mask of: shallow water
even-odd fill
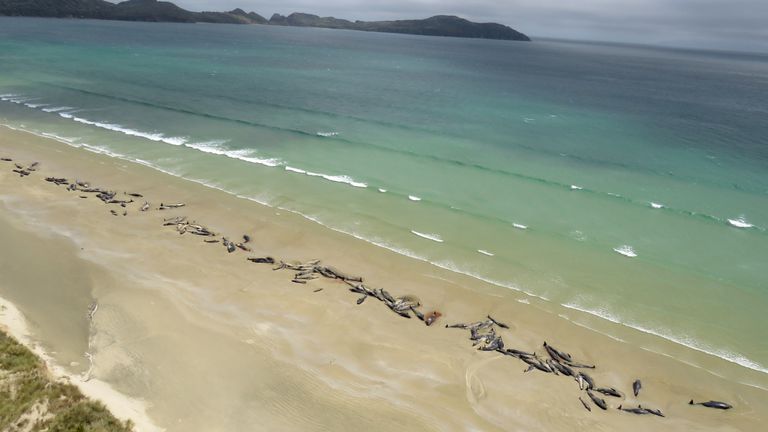
[[[90,366],[83,356],[89,349],[89,325],[87,312],[92,301],[92,275],[89,270],[76,256],[77,248],[62,239],[52,236],[43,229],[37,231],[28,231],[4,217],[0,217],[0,237],[4,243],[0,253],[0,272],[3,276],[2,293],[5,299],[20,305],[24,314],[34,311],[28,324],[44,344],[46,350],[55,354],[58,361],[76,373],[85,373]],[[0,197],[0,208],[2,216],[16,205],[12,202],[6,202],[6,197]],[[35,247],[35,243],[43,243],[45,247]]]
[[[545,299],[548,308],[599,316],[597,329],[611,333],[614,321],[759,371],[768,372],[768,349],[761,339],[766,332],[768,232],[768,115],[768,58],[752,55],[545,42],[518,43],[256,26],[186,25],[1,18],[0,33],[0,120],[5,124],[133,160],[264,203],[300,213],[317,222],[399,252]]]

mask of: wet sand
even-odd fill
[[[652,346],[665,343],[648,336],[627,333],[626,342],[614,340],[549,312],[533,298],[420,262],[323,228],[296,215],[276,210],[141,166],[0,127],[0,155],[25,164],[39,160],[40,170],[23,179],[11,171],[12,163],[0,162],[0,235],[2,239],[0,296],[14,303],[28,321],[31,335],[67,372],[105,384],[131,399],[143,401],[148,416],[157,427],[171,431],[306,430],[526,430],[758,430],[767,422],[768,391],[738,382],[750,382],[768,388],[766,376],[703,354],[685,353],[693,365],[651,352]],[[445,324],[482,320],[489,314],[511,325],[509,330],[497,329],[508,347],[545,354],[541,345],[544,340],[597,367],[589,372],[601,386],[614,386],[628,396],[621,399],[605,397],[611,409],[586,411],[577,397],[588,399],[573,379],[535,371],[523,374],[526,364],[507,355],[474,350],[465,330],[444,328]],[[265,256],[302,261],[317,259],[350,273],[364,275],[366,285],[385,288],[394,295],[416,294],[424,305],[421,311],[436,309],[445,314],[432,326],[397,316],[374,298],[356,306],[357,296],[343,282],[320,278],[304,285],[291,283],[292,272],[273,271],[270,265],[248,263],[246,256]],[[47,175],[82,180],[107,189],[145,194],[118,217],[94,195],[68,191],[43,180]],[[161,226],[164,218],[182,214],[234,240],[250,234],[252,252],[227,253],[221,244],[205,244],[202,238]],[[736,406],[727,412],[686,405],[690,398],[725,400]],[[639,416],[614,410],[619,405],[638,405],[661,409],[667,417]],[[185,202],[185,208],[155,211],[160,202]],[[631,395],[631,382],[642,378],[644,388],[637,399]],[[88,305],[95,300],[100,307],[89,321]],[[145,199],[153,205],[149,212],[137,211]],[[84,349],[93,357],[93,369],[89,372]]]

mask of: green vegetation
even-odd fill
[[[0,330],[0,431],[91,432],[129,432],[133,430],[130,422],[124,423],[114,417],[103,404],[86,399],[75,386],[53,379],[42,361],[26,348]]]
[[[239,24],[266,24],[266,19],[255,13],[246,13],[240,9],[236,9],[230,12],[192,12],[181,8],[172,3],[154,0],[130,0],[121,2],[117,4],[103,0],[0,0],[0,15],[15,16],[34,16],[45,17],[102,19],[132,21],[171,22],[191,23],[196,22]]]
[[[476,23],[454,16],[441,15],[418,20],[378,21],[352,21],[303,13],[293,13],[287,16],[275,14],[268,20],[254,12],[246,12],[240,8],[227,12],[194,12],[183,9],[170,2],[153,0],[130,0],[114,3],[103,0],[0,0],[0,15],[11,16],[24,16],[101,19],[131,21],[171,22],[192,23],[197,22],[239,24],[256,24],[343,29],[363,31],[423,35],[527,41],[531,40],[526,35],[507,26],[495,23]]]
[[[412,20],[382,21],[351,21],[302,13],[292,13],[286,17],[275,13],[269,20],[269,24],[276,25],[341,29],[375,32],[411,34],[417,35],[440,36],[526,41],[531,41],[527,36],[507,26],[495,23],[475,23],[459,17],[443,15],[434,16],[426,19]]]

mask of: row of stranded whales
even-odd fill
[[[88,182],[77,180],[70,182],[67,178],[61,177],[47,176],[44,180],[57,186],[66,186],[67,192],[75,192],[95,194],[96,197],[104,203],[112,205],[115,204],[125,209],[120,213],[113,209],[109,210],[110,214],[117,216],[120,214],[127,216],[127,207],[135,201],[132,198],[142,198],[143,194],[132,192],[123,192],[124,196],[133,197],[129,199],[120,199],[118,192],[91,186]],[[39,168],[39,162],[34,162],[25,168],[16,162],[14,172],[20,173],[21,177],[25,177]],[[149,203],[145,202],[139,210],[143,212],[149,210]],[[80,199],[88,199],[87,195],[77,194]],[[184,204],[173,204],[171,208],[176,208]]]
[[[577,382],[580,391],[584,391],[593,404],[602,410],[608,410],[608,402],[596,394],[623,399],[625,395],[614,387],[598,387],[593,378],[583,369],[595,369],[596,365],[577,362],[570,354],[551,345],[544,341],[543,347],[548,358],[542,358],[536,353],[505,346],[502,336],[495,329],[510,330],[509,325],[487,315],[485,320],[469,323],[447,324],[446,328],[469,330],[471,343],[479,351],[493,352],[520,360],[529,366],[524,372],[537,371],[571,378]],[[372,288],[364,284],[362,277],[348,274],[330,266],[322,265],[318,259],[302,263],[290,263],[268,256],[258,257],[246,257],[249,262],[272,265],[274,270],[291,270],[295,272],[291,282],[302,284],[321,277],[340,281],[348,286],[350,291],[361,295],[355,302],[359,305],[371,296],[385,304],[391,311],[404,318],[412,318],[411,314],[429,326],[442,316],[441,312],[434,310],[424,313],[418,309],[422,306],[419,299],[410,295],[395,297],[383,288]],[[241,243],[232,242],[225,237],[213,239],[217,234],[204,226],[188,220],[186,216],[175,216],[163,219],[163,226],[173,226],[181,235],[186,233],[202,236],[205,243],[222,243],[229,254],[239,249],[248,252],[252,251],[247,245],[253,241],[246,233]],[[99,188],[82,181],[69,182],[66,178],[46,177],[44,180],[57,186],[67,185],[67,190],[95,194],[104,204],[119,205],[124,208],[134,200],[117,199],[117,192]],[[651,415],[665,417],[661,410],[644,407],[640,404],[635,408],[619,404],[616,410],[639,415]],[[698,405],[712,409],[727,410],[734,408],[730,403],[718,401],[695,402],[691,399],[687,405]],[[13,171],[25,178],[40,167],[38,161],[26,166],[16,163]],[[185,207],[185,203],[169,204],[161,203],[157,210],[170,210]],[[631,384],[633,396],[638,396],[642,387],[642,382],[638,379]],[[591,405],[579,395],[578,399],[585,410],[592,412]],[[126,196],[143,199],[143,194],[123,192]],[[147,200],[139,209],[143,212],[150,211],[150,205]],[[98,304],[94,303],[89,307],[89,319],[95,312]],[[13,162],[12,158],[2,157],[0,161]],[[111,214],[118,216],[116,210],[110,209]],[[324,288],[317,288],[313,292],[320,292]],[[123,210],[123,216],[127,216],[127,210]],[[88,198],[85,194],[79,198]]]
[[[413,314],[418,320],[424,322],[426,326],[430,326],[441,317],[442,313],[436,310],[431,310],[425,313],[419,310],[422,305],[419,299],[410,295],[395,297],[385,289],[372,288],[364,284],[362,276],[351,275],[331,266],[321,265],[320,260],[314,260],[302,263],[290,263],[267,256],[268,257],[248,257],[247,260],[255,263],[270,264],[274,265],[273,270],[282,270],[287,269],[295,272],[291,282],[298,284],[306,284],[310,281],[321,277],[338,280],[348,285],[350,291],[360,295],[355,304],[360,305],[370,297],[374,298],[385,304],[391,311],[404,318],[411,319]],[[247,234],[244,239],[251,241]]]
[[[608,402],[597,394],[624,399],[624,394],[620,391],[613,387],[598,387],[595,381],[584,369],[595,369],[596,365],[586,364],[576,361],[570,354],[555,347],[544,341],[543,346],[548,358],[539,357],[537,353],[506,347],[501,335],[497,334],[496,327],[504,329],[509,327],[488,315],[486,320],[470,323],[448,324],[444,327],[468,330],[474,346],[480,351],[494,351],[500,354],[516,358],[528,365],[524,372],[537,371],[570,377],[578,383],[579,390],[584,391],[593,405],[603,410],[609,410]],[[648,414],[660,417],[666,417],[661,410],[645,407],[639,404],[637,408],[626,407],[620,404],[617,409],[621,411],[641,415]],[[696,403],[691,400],[689,404],[696,404],[711,408],[722,409],[729,409],[733,407],[725,402],[712,401]],[[642,382],[638,379],[632,383],[633,394],[637,397],[642,387]],[[583,397],[577,397],[581,404],[587,411],[592,412],[592,406]]]

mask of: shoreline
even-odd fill
[[[686,336],[680,336],[669,330],[652,329],[640,324],[623,321],[602,310],[593,310],[569,302],[557,303],[546,297],[534,293],[514,284],[496,280],[468,270],[455,267],[449,263],[431,261],[425,257],[405,249],[398,248],[381,241],[361,236],[355,233],[328,225],[317,219],[295,210],[265,203],[255,198],[241,195],[204,181],[186,177],[141,160],[136,160],[126,156],[86,144],[76,144],[54,135],[40,134],[0,123],[0,126],[14,131],[33,135],[42,139],[56,141],[73,148],[143,166],[186,182],[190,182],[276,211],[289,212],[324,229],[330,230],[408,258],[423,262],[434,267],[474,279],[475,284],[482,283],[491,285],[496,289],[505,289],[512,290],[529,298],[521,301],[540,300],[552,303],[553,308],[547,308],[547,312],[552,313],[559,307],[566,311],[574,311],[598,318],[599,325],[586,328],[611,338],[628,342],[615,334],[606,333],[606,329],[615,325],[621,327],[618,334],[627,329],[645,334],[679,346],[674,351],[683,352],[687,349],[763,374],[768,374],[766,366],[742,355],[731,351],[714,348],[695,340],[686,340]],[[724,377],[721,370],[707,369],[689,359],[676,358],[680,361],[695,367],[700,367],[717,377]],[[760,384],[742,382],[742,384],[753,386],[762,390],[768,391],[768,383]],[[657,354],[668,356],[664,351],[651,351]],[[713,216],[708,216],[722,224],[723,221]],[[425,238],[423,234],[410,231],[415,235]],[[557,313],[558,317],[565,318],[562,313]],[[296,170],[286,166],[287,171]],[[584,325],[572,320],[575,325]],[[220,156],[231,158],[229,154]]]
[[[600,309],[594,310],[570,302],[557,303],[546,297],[534,293],[514,284],[493,279],[471,271],[453,266],[451,262],[432,261],[407,249],[402,249],[390,245],[385,242],[369,238],[328,225],[319,220],[298,211],[276,205],[271,205],[254,198],[238,194],[213,184],[178,174],[141,160],[136,160],[126,156],[86,144],[76,144],[54,135],[40,134],[0,123],[1,126],[17,132],[31,134],[45,140],[53,140],[74,148],[140,165],[184,181],[194,183],[209,189],[222,192],[230,196],[249,201],[272,210],[291,213],[323,229],[330,230],[408,258],[423,262],[434,267],[474,279],[474,284],[490,284],[496,289],[507,289],[534,299],[552,303],[546,311],[554,314],[559,306],[566,312],[574,311],[598,318],[601,322],[589,329],[609,337],[628,342],[614,333],[607,333],[606,329],[616,325],[620,327],[619,334],[627,330],[636,331],[678,346],[672,351],[683,352],[687,349],[763,374],[768,374],[766,366],[735,352],[711,347],[696,340],[689,340],[667,329],[661,330],[648,328],[642,324],[623,321]],[[707,369],[689,358],[677,358],[682,362],[695,367],[701,367],[715,376],[723,377],[722,368]],[[768,382],[760,384],[741,382],[768,392]],[[661,355],[669,355],[661,351],[652,351]],[[560,317],[564,318],[563,313],[557,313]],[[722,222],[714,216],[707,216]],[[221,156],[231,158],[227,154]]]
[[[510,339],[514,340],[515,346],[526,346],[530,348],[539,346],[542,340],[549,338],[554,334],[559,334],[558,340],[571,340],[588,341],[586,345],[593,345],[588,349],[595,352],[588,352],[579,347],[573,347],[574,341],[570,342],[570,351],[574,353],[574,358],[589,360],[600,364],[601,374],[607,373],[607,377],[614,381],[619,378],[616,372],[623,371],[621,381],[626,381],[630,379],[626,374],[628,368],[622,363],[631,363],[639,370],[645,370],[644,374],[665,387],[665,393],[659,396],[667,405],[674,414],[677,409],[673,403],[673,395],[680,392],[679,384],[671,385],[676,374],[682,372],[687,381],[695,381],[701,378],[701,373],[691,371],[685,372],[685,368],[656,358],[652,355],[642,355],[636,352],[625,354],[620,353],[627,348],[621,346],[617,347],[615,341],[611,342],[603,341],[607,337],[598,335],[588,335],[589,332],[572,328],[577,327],[566,323],[549,323],[554,325],[546,330],[541,331],[549,318],[541,315],[546,312],[533,310],[538,308],[533,307],[523,308],[528,305],[512,300],[525,298],[516,293],[506,292],[499,288],[490,289],[475,282],[468,281],[468,277],[437,269],[427,270],[424,263],[414,263],[408,262],[402,257],[391,257],[391,252],[379,250],[373,251],[374,246],[368,245],[355,245],[349,240],[341,240],[336,234],[324,233],[316,233],[317,228],[306,228],[302,226],[297,226],[295,217],[267,218],[267,214],[273,213],[276,209],[264,208],[258,210],[259,223],[251,223],[250,231],[259,233],[253,238],[258,245],[253,249],[260,249],[254,253],[300,259],[306,261],[315,258],[324,258],[329,255],[328,263],[338,264],[341,269],[349,271],[360,268],[360,273],[366,275],[366,284],[370,277],[374,284],[384,286],[397,286],[414,287],[409,290],[397,289],[397,294],[408,294],[410,290],[425,302],[446,314],[438,322],[439,327],[457,322],[461,316],[478,319],[484,316],[481,311],[491,311],[492,316],[506,322],[508,317],[515,317],[515,322]],[[468,343],[461,343],[463,336],[456,334],[457,330],[436,331],[432,326],[427,334],[422,331],[416,332],[423,346],[434,352],[451,353],[469,364],[476,362],[483,365],[489,362],[494,362],[500,358],[493,354],[473,352]],[[466,366],[465,370],[467,391],[476,396],[466,398],[463,403],[469,402],[469,407],[462,408],[460,412],[466,412],[469,420],[473,418],[471,412],[485,420],[494,419],[488,424],[497,427],[501,424],[500,420],[505,417],[495,404],[491,404],[493,408],[487,413],[488,408],[478,410],[476,405],[486,396],[478,397],[478,395],[486,395],[485,391],[479,390],[470,372],[474,368]],[[393,321],[400,318],[390,316],[389,312],[368,310],[365,315],[352,318],[365,328],[361,335],[370,335],[372,329],[383,324],[398,329],[405,334],[412,334],[414,330],[412,320],[405,323]],[[74,152],[85,153],[80,150],[70,148],[66,151],[62,149],[51,149],[61,156],[65,156],[66,160],[54,161],[41,158],[44,173],[35,173],[36,177],[51,175],[64,175],[64,172],[58,172],[53,169],[49,171],[47,167],[51,165],[73,165],[65,168],[71,173],[80,163],[80,168],[87,166],[94,166],[92,157],[84,154],[78,154]],[[216,226],[214,230],[228,233],[243,232],[243,223],[236,220],[222,221],[220,212],[203,206],[198,206],[191,202],[187,211],[201,214],[201,221],[215,221],[221,226]],[[197,200],[197,195],[207,195],[206,199],[213,197],[214,202],[222,204],[224,208],[231,210],[236,214],[247,208],[249,212],[255,212],[253,208],[246,205],[246,203],[237,202],[238,198],[219,196],[220,192],[204,191],[193,191],[190,196]],[[169,239],[171,234],[157,228],[151,228],[155,230],[152,234],[154,240],[170,246],[170,242],[183,243],[188,249],[192,244],[187,235],[183,241]],[[108,223],[112,222],[107,218],[114,218],[108,214],[88,215],[83,216],[83,211],[74,207],[74,204],[67,204],[67,211],[95,221],[102,219]],[[334,306],[342,305],[345,309],[354,308],[354,296],[350,300],[349,293],[341,292],[334,299]],[[127,175],[133,172],[135,179],[138,166],[131,166],[107,160],[101,160],[102,164],[121,167],[120,175]],[[633,421],[640,419],[622,416],[618,418],[611,418],[606,425],[612,422],[621,425],[643,429],[644,425],[634,425]],[[522,401],[512,398],[525,405],[535,412],[538,404],[547,400],[548,395],[538,395],[527,401]],[[260,279],[270,277],[274,283],[294,289],[296,284],[291,284],[290,280],[279,282],[276,275],[269,276],[262,270],[255,270]],[[301,307],[307,317],[313,316],[317,318],[319,304],[313,300]],[[549,389],[559,388],[562,383],[549,382],[540,377],[533,379],[538,387]],[[745,402],[747,406],[765,403],[765,394],[759,391],[750,396],[751,402]],[[148,190],[164,189],[155,181],[163,176],[156,175],[151,179],[147,179]],[[251,269],[254,265],[250,263],[241,263],[234,266],[221,265],[229,270],[234,269],[239,272],[246,268]],[[356,350],[350,350],[346,343],[336,343],[335,347],[341,352],[345,352],[349,355],[356,356]],[[204,252],[206,258],[203,262],[221,254],[220,246],[209,246],[215,250]],[[707,386],[714,390],[718,387],[715,383],[708,385],[702,385],[696,390],[688,391],[693,395],[705,393]],[[658,378],[653,378],[653,374],[649,369],[661,365],[672,370],[660,373]],[[563,396],[564,400],[570,401],[578,392],[573,392],[572,383],[563,388],[568,389]],[[192,189],[189,185],[183,186],[183,181],[168,181],[177,192],[185,188]],[[42,147],[50,145],[40,141],[37,149],[30,150],[26,148],[21,152],[29,154],[39,153]],[[515,382],[519,385],[522,378],[517,376],[527,377],[518,373],[506,378],[510,383]],[[365,347],[365,336],[359,342],[353,333],[351,337],[355,345],[362,343],[361,347],[363,352],[370,349]],[[385,345],[396,343],[397,338],[391,339],[395,336],[383,334],[375,334],[385,340],[390,340]],[[324,294],[332,290],[341,291],[334,285],[328,286],[325,282],[317,287],[324,288]],[[573,406],[574,412],[568,411],[567,417],[584,415],[577,410],[585,411],[578,406]],[[371,258],[362,264],[358,256],[360,250],[366,251],[364,256],[371,254]],[[304,350],[294,346],[289,349],[293,356],[300,355]],[[455,388],[449,402],[455,407],[461,403],[459,399],[455,399]],[[146,220],[135,223],[145,229],[153,225]],[[58,192],[54,189],[45,193],[51,196],[55,193],[59,196],[65,192],[62,187]],[[388,267],[393,266],[402,272],[402,275],[394,276]],[[683,414],[685,421],[682,425],[693,421],[694,417]],[[548,418],[539,425],[552,424],[556,419]],[[412,364],[407,357],[398,360],[404,365]],[[326,340],[332,340],[336,337],[331,332],[325,335]],[[111,178],[108,172],[102,170],[100,176],[104,178]],[[93,183],[98,186],[114,187],[100,181]],[[741,414],[739,418],[744,421],[750,422],[757,419],[744,418]],[[705,415],[707,420],[719,424],[718,420]],[[339,245],[349,248],[350,252],[340,251]],[[510,402],[511,395],[504,394],[503,400]],[[89,204],[92,199],[88,199],[89,212],[97,208]],[[650,358],[651,367],[641,365]],[[372,299],[365,302],[361,307],[369,307]],[[389,394],[390,404],[398,399]],[[315,287],[311,281],[304,290]],[[300,234],[290,233],[293,229],[298,229]],[[318,376],[324,374],[318,373],[317,366],[313,372]],[[297,362],[288,355],[288,362]],[[456,371],[448,372],[446,376],[452,376]],[[306,296],[315,295],[311,292],[302,294]],[[153,219],[155,226],[159,225],[157,219]],[[326,385],[334,380],[325,379]],[[108,226],[102,231],[112,231]],[[36,185],[39,189],[43,189],[44,185]],[[388,379],[388,375],[384,374],[381,378]],[[137,191],[143,193],[144,189],[138,188]],[[33,179],[37,182],[42,183],[41,179]],[[290,300],[299,301],[296,296]],[[633,360],[633,357],[640,357],[640,360]],[[503,305],[499,298],[506,300]],[[274,300],[275,304],[281,303],[279,300]],[[517,370],[517,362],[512,369]],[[610,357],[613,355],[619,356],[615,359]],[[156,274],[153,269],[148,273]],[[303,231],[312,231],[311,235]],[[483,385],[490,385],[492,380]],[[732,382],[727,387],[734,387]],[[286,275],[282,274],[281,278],[285,279]],[[434,371],[423,371],[428,374]],[[269,235],[277,238],[269,239]],[[319,242],[319,247],[313,244]],[[248,264],[252,267],[242,267]],[[753,407],[759,413],[759,408]],[[246,260],[241,254],[242,261]],[[505,341],[508,336],[504,333]],[[726,391],[733,392],[734,388]],[[410,387],[412,391],[416,392],[414,388]],[[73,164],[74,158],[78,160]],[[250,312],[254,310],[245,308]],[[269,247],[270,243],[275,248]],[[93,222],[96,224],[105,222]],[[137,227],[129,227],[129,230]],[[563,344],[557,343],[557,347]],[[476,395],[473,391],[479,391]],[[653,426],[648,424],[649,429]],[[19,134],[16,138],[24,134]],[[695,385],[691,388],[700,386]]]

